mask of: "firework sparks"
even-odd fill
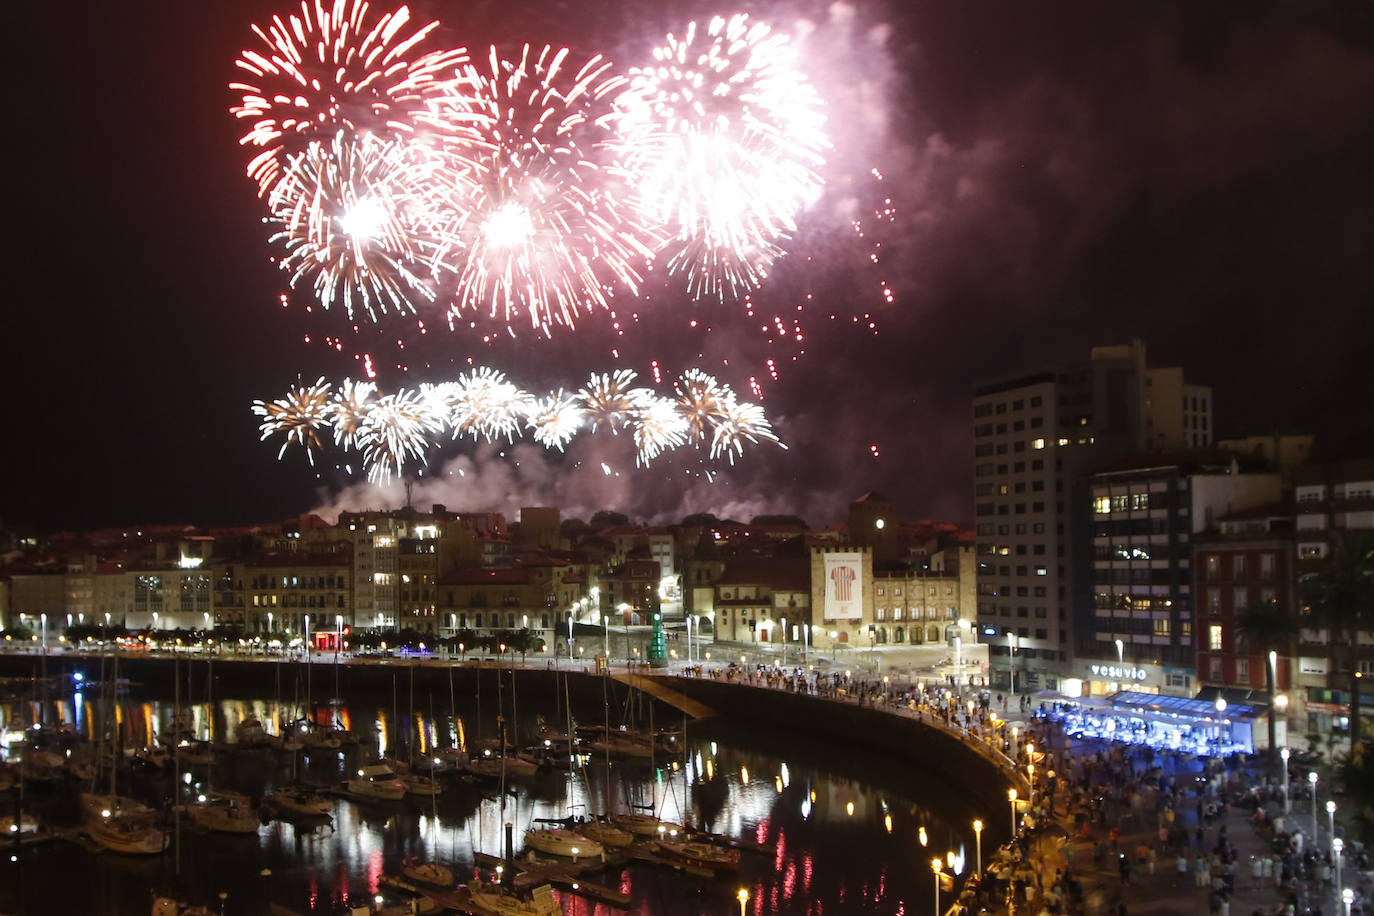
[[[636,450],[636,463],[645,466],[664,453],[707,438],[706,429],[711,428],[710,458],[725,457],[733,464],[748,442],[766,440],[781,445],[760,405],[738,401],[733,391],[696,369],[683,374],[683,383],[705,392],[695,404],[713,403],[709,410],[689,408],[680,391],[676,398],[659,396],[650,389],[633,387],[636,376],[630,369],[591,375],[587,387],[571,395],[561,389],[539,398],[519,388],[499,371],[479,366],[458,379],[380,396],[373,383],[345,380],[336,391],[322,379],[311,386],[298,385],[284,397],[270,403],[255,400],[252,412],[265,418],[259,427],[263,438],[285,433],[279,458],[293,442],[312,452],[321,445],[318,430],[332,425],[335,443],[346,451],[361,451],[369,480],[381,483],[401,474],[408,462],[427,463],[427,452],[447,429],[455,439],[470,436],[475,441],[513,441],[529,429],[538,445],[562,450],[580,431],[595,432],[598,423],[613,431],[629,428]]]
[[[555,448],[562,450],[572,439],[585,423],[585,413],[576,397],[559,390],[531,403],[527,417],[527,422],[535,441],[546,448]]]
[[[334,445],[347,449],[359,448],[361,444],[359,438],[373,398],[378,390],[373,382],[357,382],[346,378],[334,394],[329,406],[329,419],[334,431]]]
[[[637,464],[647,465],[666,450],[674,449],[687,441],[689,426],[688,419],[679,413],[677,402],[669,398],[649,397],[640,397],[640,405],[632,418],[633,440],[637,450]]]
[[[375,320],[379,311],[414,312],[412,297],[435,298],[429,267],[421,254],[428,241],[432,207],[431,194],[445,172],[441,158],[417,144],[383,140],[370,135],[352,139],[339,131],[328,143],[312,142],[304,152],[292,157],[269,198],[270,222],[280,228],[271,240],[286,247],[279,266],[291,276],[291,283],[309,282],[324,308],[341,299],[351,318],[357,303]]]
[[[279,460],[293,441],[305,449],[310,462],[314,464],[314,451],[322,447],[318,432],[321,427],[328,425],[331,419],[331,386],[321,377],[312,385],[297,384],[283,397],[270,402],[255,400],[252,407],[254,414],[264,418],[259,427],[261,441],[277,434],[286,434],[278,456]]]
[[[367,412],[361,426],[360,440],[369,479],[375,483],[388,481],[392,474],[401,475],[406,461],[411,460],[426,464],[426,453],[431,444],[430,435],[442,431],[442,425],[428,408],[427,400],[420,392],[402,389],[393,394],[380,397]]]
[[[686,417],[690,436],[695,440],[705,439],[708,430],[728,418],[728,403],[730,396],[728,389],[718,383],[716,379],[700,369],[692,369],[682,374],[676,386],[679,408]]]
[[[680,38],[672,34],[654,52],[654,64],[631,70],[630,88],[618,99],[624,115],[619,124],[626,161],[647,214],[671,236],[662,248],[670,271],[685,275],[688,288],[694,295],[737,293],[760,284],[781,250],[778,243],[795,231],[797,213],[820,193],[818,172],[827,144],[821,100],[799,69],[790,39],[741,13],[729,18],[715,17],[703,30],[691,22]]]
[[[586,386],[577,393],[584,405],[591,431],[595,432],[600,424],[605,424],[613,433],[629,422],[640,408],[643,389],[632,388],[637,375],[632,371],[625,368],[609,373],[591,374]]]
[[[501,439],[512,441],[521,434],[522,425],[533,400],[531,396],[506,379],[504,373],[480,366],[459,379],[454,385],[447,420],[455,439],[469,434],[475,442],[480,437],[490,441]]]
[[[611,72],[611,63],[597,55],[578,67],[568,61],[568,51],[547,47],[535,52],[526,44],[518,60],[505,60],[491,48],[488,73],[468,66],[465,85],[476,86],[475,99],[460,93],[433,106],[437,121],[452,118],[482,125],[484,144],[473,156],[474,184],[457,189],[447,200],[446,242],[434,260],[457,274],[453,310],[483,312],[510,327],[524,323],[547,334],[555,324],[573,328],[579,314],[590,306],[606,308],[608,292],[619,286],[635,293],[641,280],[638,266],[651,259],[653,237],[639,225],[635,197],[620,169],[599,151],[614,137],[611,126],[617,115],[612,100],[625,81]]]
[[[260,196],[265,196],[282,176],[289,154],[344,130],[347,134],[404,135],[413,132],[412,116],[432,98],[456,92],[457,70],[468,61],[465,49],[421,51],[437,20],[410,31],[410,12],[405,5],[376,19],[370,15],[368,0],[302,0],[300,16],[274,16],[267,29],[251,26],[264,48],[244,50],[235,63],[242,76],[229,87],[242,95],[242,102],[229,110],[235,117],[251,123],[239,144],[257,149],[246,170],[258,184]]]
[[[740,402],[731,397],[727,402],[724,418],[714,426],[710,455],[713,460],[725,456],[733,466],[736,457],[743,454],[745,442],[758,443],[760,439],[773,442],[781,447],[786,448],[778,439],[762,408],[758,405],[746,402]]]

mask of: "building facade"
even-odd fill
[[[1211,441],[1211,389],[1186,383],[1180,369],[1148,367],[1144,345],[1139,340],[1130,345],[1093,348],[1088,363],[992,381],[977,387],[972,403],[975,530],[977,549],[978,628],[988,647],[992,685],[1005,689],[1012,687],[1013,658],[1021,690],[1055,687],[1074,672],[1072,597],[1075,545],[1084,543],[1083,514],[1073,512],[1074,487],[1101,463],[1123,455],[1204,445]]]

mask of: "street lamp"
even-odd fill
[[[1280,752],[1280,757],[1282,762],[1283,778],[1284,814],[1286,817],[1290,812],[1290,800],[1288,770],[1288,762],[1292,753],[1289,748],[1285,747]]]
[[[981,835],[983,828],[983,823],[980,819],[976,819],[971,823],[975,832],[976,846],[976,862],[977,872],[981,877],[982,872],[981,859]]]
[[[1308,773],[1308,780],[1310,785],[1312,798],[1312,833],[1314,844],[1318,837],[1317,808],[1317,791],[1318,775],[1314,769]]]
[[[1009,630],[1007,634],[1009,649],[1009,677],[1010,687],[1009,692],[1012,697],[1016,697],[1015,682],[1015,666],[1016,634]]]
[[[1341,891],[1341,899],[1344,904],[1346,916],[1351,916],[1351,910],[1355,895],[1354,889],[1346,888]]]
[[[1016,805],[1018,794],[1016,788],[1008,789],[1007,795],[1009,802],[1011,817],[1011,835],[1014,839],[1017,833]]]
[[[786,667],[786,652],[787,630],[787,617],[779,618],[780,627],[781,659],[783,667]]]
[[[739,903],[741,916],[745,916],[746,910],[746,905],[750,898],[749,891],[745,888],[741,887],[737,893],[737,899]]]
[[[1341,871],[1342,865],[1341,860],[1344,844],[1342,839],[1338,838],[1333,838],[1331,844],[1334,862],[1335,878],[1335,892],[1341,893],[1342,882]]]
[[[934,911],[937,916],[939,912],[940,894],[940,881],[943,869],[943,862],[938,856],[932,859],[931,866],[934,878],[934,895],[935,907]]]

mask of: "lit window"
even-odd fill
[[[1221,625],[1211,625],[1209,628],[1209,649],[1212,651],[1218,651],[1222,650],[1223,629]]]
[[[1031,445],[1033,449],[1044,449],[1046,446],[1046,440],[1043,438],[1037,438],[1032,440]]]

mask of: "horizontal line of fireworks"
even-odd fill
[[[293,444],[305,449],[313,465],[315,451],[324,449],[323,435],[331,434],[335,447],[361,453],[369,480],[380,483],[401,475],[407,463],[427,464],[427,453],[445,439],[511,443],[529,433],[533,440],[548,449],[561,450],[579,434],[627,432],[636,450],[636,464],[646,465],[664,453],[686,446],[706,447],[711,460],[727,459],[732,465],[748,444],[771,442],[784,449],[760,405],[740,400],[731,388],[699,369],[687,370],[676,380],[671,398],[636,384],[636,373],[627,369],[592,374],[575,393],[560,389],[541,396],[522,389],[497,370],[479,366],[451,381],[428,383],[384,395],[371,381],[345,380],[336,387],[322,377],[312,384],[298,383],[279,399],[253,402],[252,412],[260,418],[261,439],[283,436],[279,459]]]

